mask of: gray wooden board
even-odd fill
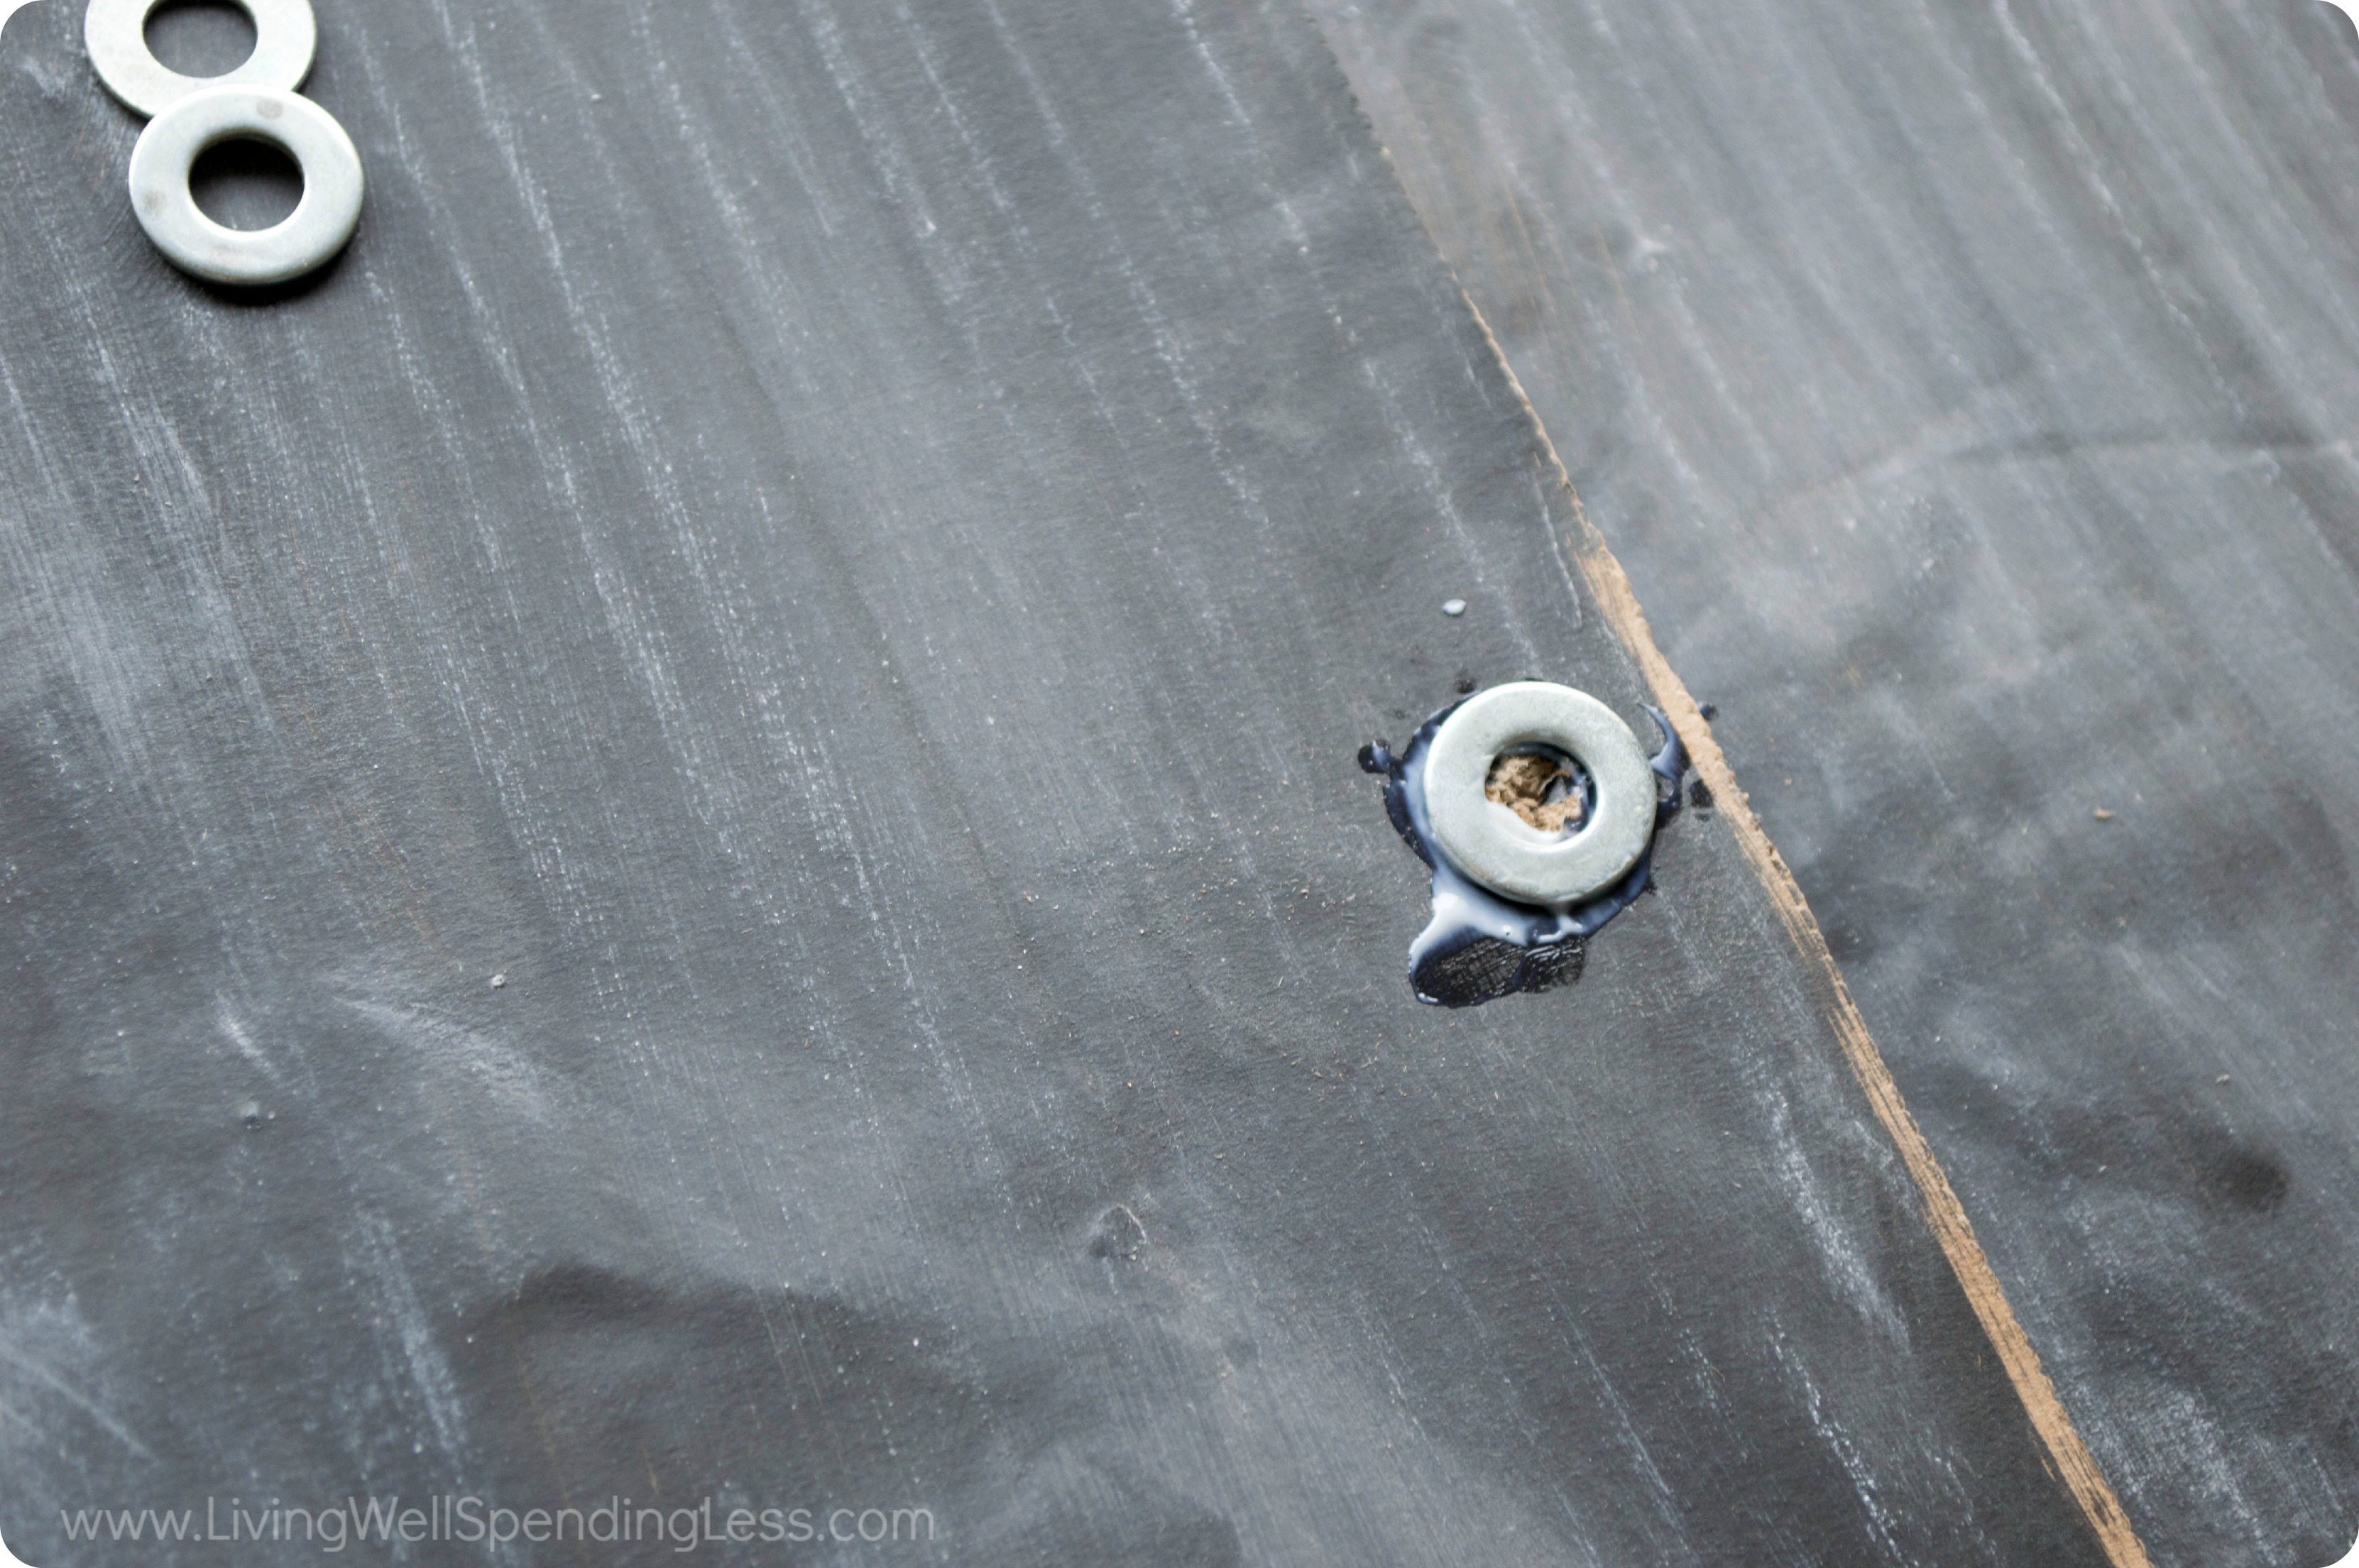
[[[2294,1567],[2339,1559],[2359,1528],[2359,37],[2318,0],[2010,1],[1971,6],[1821,0],[1320,1],[1317,6],[1425,219],[1487,318],[1690,688],[1722,706],[1716,731],[1817,910],[1887,1060],[1962,1194],[2046,1365],[2158,1563]]]
[[[1635,667],[1566,571],[1566,507],[1536,435],[1309,21],[1283,4],[323,2],[316,95],[354,135],[371,187],[354,249],[316,285],[258,302],[194,288],[151,252],[122,194],[134,124],[87,77],[73,8],[51,0],[12,22],[0,58],[0,1530],[33,1563],[314,1562],[315,1546],[71,1544],[61,1509],[333,1507],[347,1497],[473,1496],[505,1508],[928,1508],[940,1539],[897,1549],[706,1546],[696,1560],[997,1563],[2051,1563],[2096,1562],[1723,820],[1681,820],[1659,859],[1663,890],[1600,937],[1578,986],[1460,1013],[1417,1007],[1402,971],[1425,891],[1353,752],[1448,700],[1459,679],[1567,678],[1637,718]],[[670,1545],[510,1547],[501,1561],[678,1562]],[[482,1548],[425,1542],[402,1561],[481,1562]]]

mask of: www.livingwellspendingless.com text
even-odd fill
[[[595,1507],[514,1508],[471,1495],[438,1495],[423,1498],[352,1497],[319,1509],[289,1506],[277,1499],[252,1508],[240,1498],[206,1498],[201,1508],[91,1508],[60,1511],[68,1541],[310,1543],[326,1554],[354,1547],[435,1541],[502,1544],[514,1541],[659,1543],[685,1555],[707,1545],[929,1542],[937,1538],[934,1514],[925,1508],[721,1508],[709,1497],[694,1507],[655,1508],[618,1495]]]

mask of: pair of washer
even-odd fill
[[[197,276],[226,284],[257,286],[288,281],[313,271],[338,254],[356,229],[364,194],[364,176],[356,147],[332,114],[296,93],[311,67],[318,32],[310,0],[237,0],[256,28],[256,47],[244,65],[222,77],[198,80],[175,73],[157,60],[145,41],[146,23],[162,0],[91,0],[85,17],[85,41],[94,70],[110,92],[134,112],[152,116],[132,155],[128,181],[136,216],[151,240],[173,264]],[[291,215],[271,229],[249,232],[229,229],[202,213],[190,190],[190,171],[201,154],[222,142],[249,139],[277,146],[297,162],[303,179],[303,194]]]

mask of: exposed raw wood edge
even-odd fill
[[[1799,956],[1852,1072],[1919,1191],[1928,1222],[2049,1456],[2055,1469],[2091,1524],[2114,1568],[2151,1568],[2150,1559],[2108,1482],[2071,1420],[1974,1234],[1967,1214],[1908,1109],[1862,1017],[1796,879],[1760,824],[1691,694],[1658,648],[1624,569],[1589,517],[1545,429],[1478,306],[1461,293],[1537,435],[1571,505],[1579,536],[1571,541],[1576,569],[1617,637],[1636,660],[1658,703],[1669,715]]]

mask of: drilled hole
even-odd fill
[[[252,55],[257,41],[255,25],[245,9],[223,0],[167,0],[148,16],[144,30],[147,48],[159,64],[180,75],[201,79],[223,76],[240,68]]]
[[[1593,786],[1585,770],[1570,755],[1551,747],[1531,746],[1516,747],[1494,758],[1484,787],[1486,799],[1507,809],[1528,826],[1543,833],[1560,836],[1575,832],[1587,821],[1593,807]]]
[[[305,186],[299,167],[282,148],[261,140],[240,138],[216,144],[200,155],[190,169],[190,194],[202,212],[226,228],[249,232],[273,228],[291,215],[300,201]]]

